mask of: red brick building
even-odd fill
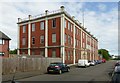
[[[45,57],[61,57],[64,63],[73,63],[75,64],[78,60],[79,59],[86,59],[84,58],[91,60],[98,59],[98,40],[94,37],[90,33],[86,31],[86,28],[82,27],[80,23],[79,22],[75,20],[74,16],[72,17],[65,11],[63,6],[61,6],[61,9],[51,12],[50,13],[47,9],[44,14],[41,14],[37,16],[33,16],[29,15],[27,19],[24,19],[18,18],[18,27],[19,31],[18,36],[18,55],[22,54],[33,55],[42,55]]]
[[[6,35],[2,32],[0,30],[0,56],[5,57],[9,57],[9,42],[11,39]]]

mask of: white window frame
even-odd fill
[[[85,38],[85,33],[83,33],[83,38]]]
[[[45,27],[45,23],[44,22],[40,22],[40,30],[44,30]]]
[[[66,39],[67,35],[66,33],[64,36],[64,40],[66,44]]]
[[[71,46],[73,42],[72,43],[73,38],[71,36]]]
[[[36,31],[35,30],[35,23],[32,23],[32,32]]]
[[[68,30],[71,30],[71,24],[68,20]]]
[[[68,43],[70,46],[71,42],[71,37],[72,36],[68,35]]]
[[[43,44],[44,44],[44,35],[41,35],[40,38],[40,43]],[[43,41],[43,42],[42,43],[42,41]]]
[[[32,50],[32,55],[35,55],[35,52],[36,51]]]
[[[68,53],[68,60],[70,60],[70,50]]]
[[[56,43],[56,34],[54,32],[52,35],[52,43]]]
[[[65,18],[64,23],[64,28],[67,28],[67,25],[66,27],[67,23],[67,20]]]
[[[43,50],[41,50],[40,53],[41,56],[45,56],[45,54]]]
[[[23,28],[23,33],[26,33],[26,25],[23,25],[22,30]]]
[[[26,45],[26,38],[24,36],[22,39],[22,44],[23,46]]]
[[[55,58],[56,56],[56,50],[52,50],[52,57]]]

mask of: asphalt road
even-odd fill
[[[97,81],[110,81],[111,79],[109,75],[109,71],[110,73],[113,69],[113,66],[115,62],[116,61],[108,61],[105,63],[99,64],[95,66],[91,66],[87,68],[81,68],[75,67],[71,68],[70,72],[67,72],[60,75],[58,74],[45,74],[32,77],[22,79],[16,80],[19,81],[90,81],[88,82]]]

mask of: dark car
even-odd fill
[[[102,62],[102,60],[97,60],[98,64],[101,64]]]
[[[96,66],[98,63],[98,61],[96,60],[94,60]]]
[[[69,72],[70,71],[70,67],[67,65],[63,63],[59,62],[53,62],[55,63],[51,63],[47,69],[47,72],[50,73],[59,73],[60,74],[64,72]]]
[[[113,73],[112,78],[112,83],[120,83],[120,66],[116,66]]]

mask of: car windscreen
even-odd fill
[[[48,66],[55,66],[60,64],[53,63]]]

